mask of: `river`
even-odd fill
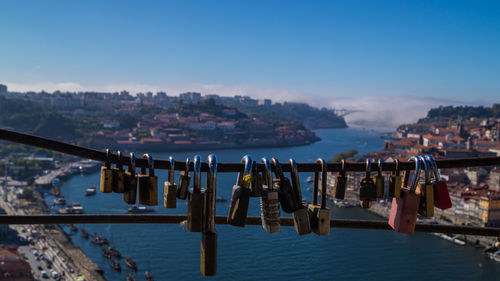
[[[225,225],[217,225],[218,237],[218,267],[217,276],[210,279],[225,280],[301,280],[315,278],[319,280],[442,280],[497,280],[500,275],[500,264],[490,260],[478,249],[471,246],[458,246],[427,233],[416,233],[411,236],[390,231],[343,229],[332,229],[329,237],[319,237],[314,234],[299,236],[292,227],[282,227],[281,233],[271,235],[264,231],[261,226],[248,226],[241,228]],[[189,233],[178,225],[111,224],[77,225],[83,227],[90,233],[96,232],[105,235],[123,255],[130,255],[138,264],[137,280],[144,280],[144,271],[149,270],[157,280],[203,280],[199,270],[200,233]],[[250,154],[255,159],[276,157],[282,162],[287,162],[291,156],[298,162],[314,162],[319,156],[330,160],[336,153],[356,148],[361,154],[382,149],[383,141],[377,132],[353,129],[327,129],[315,131],[322,140],[307,146],[264,149],[226,150],[172,153],[177,161],[200,154],[205,162],[209,153],[216,153],[219,162],[239,162],[243,154]],[[122,194],[99,194],[85,198],[84,191],[90,185],[99,186],[99,173],[76,176],[62,183],[61,191],[69,202],[80,202],[88,214],[125,214],[127,206],[122,200]],[[113,271],[97,246],[75,234],[72,239],[94,261],[103,269],[108,280],[125,280],[128,270],[121,259],[122,273]],[[342,209],[331,206],[333,218],[370,219],[381,219],[359,208]],[[218,196],[230,197],[236,174],[218,174]],[[187,201],[177,200],[177,209],[166,209],[159,205],[156,214],[186,214]],[[259,199],[252,198],[248,215],[260,216]],[[305,190],[309,185],[305,179],[312,174],[300,174],[305,199],[311,200],[312,193]],[[163,184],[168,171],[156,171],[159,178],[159,192],[163,193]],[[217,203],[217,215],[227,215],[228,203]],[[151,155],[156,158],[168,159],[169,153]],[[47,196],[50,203],[53,197]],[[282,216],[289,215],[282,212]]]

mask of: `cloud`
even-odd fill
[[[22,92],[34,91],[37,92],[41,91],[52,92],[59,90],[60,91],[68,91],[73,92],[84,91],[85,87],[77,83],[73,82],[62,82],[58,83],[48,82],[41,82],[37,83],[5,83],[8,87],[9,91]]]

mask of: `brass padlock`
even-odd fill
[[[322,158],[318,158],[316,163],[320,165],[321,169],[322,176],[321,199],[321,205],[318,205],[318,195],[319,177],[319,173],[317,170],[314,175],[313,194],[313,202],[308,207],[310,221],[311,225],[311,229],[318,235],[325,236],[330,234],[330,210],[326,206],[327,172],[326,162]]]
[[[294,227],[296,231],[299,235],[303,235],[308,234],[312,232],[311,227],[308,210],[303,201],[298,170],[297,165],[294,159],[289,159],[290,166],[291,168],[290,172],[291,178],[291,182],[297,201],[299,205],[298,209],[292,215],[294,223]]]
[[[288,213],[292,213],[298,209],[298,204],[296,196],[293,190],[289,179],[285,177],[278,159],[272,157],[272,164],[276,177],[274,181],[274,188],[278,190],[279,199],[281,207],[283,211]]]
[[[125,189],[125,190],[123,194],[123,199],[125,203],[130,204],[136,204],[137,192],[137,179],[135,163],[136,158],[134,153],[132,151],[130,154],[130,163],[129,163],[127,171],[125,173],[125,178],[124,176],[125,182],[124,181]]]
[[[245,226],[250,198],[250,192],[251,194],[250,186],[252,179],[251,174],[253,163],[252,159],[250,155],[245,155],[240,162],[244,163],[244,169],[243,173],[239,173],[236,183],[233,187],[232,192],[227,219],[228,224],[230,224],[234,226],[243,227]]]
[[[389,181],[388,192],[388,196],[394,198],[399,198],[401,195],[402,179],[400,175],[399,163],[399,159],[396,159],[395,162],[396,167],[394,172],[390,174]]]
[[[345,195],[347,182],[347,178],[345,170],[345,161],[343,158],[341,161],[341,170],[337,176],[336,181],[334,193],[334,197],[337,199],[341,199],[341,200],[345,199]]]
[[[215,154],[210,154],[208,157],[208,161],[209,171],[206,178],[207,186],[205,194],[205,201],[203,215],[203,228],[201,236],[200,259],[200,270],[203,276],[215,276],[217,269],[217,235],[215,227],[216,197],[217,169],[217,160]]]
[[[139,203],[144,205],[153,206],[158,205],[158,178],[154,174],[154,161],[152,157],[148,154],[144,154],[142,158],[147,160],[147,165],[149,169],[149,174],[146,174],[146,170],[145,166],[141,167],[141,174],[138,175],[139,197]]]
[[[113,190],[113,171],[111,167],[110,156],[110,150],[108,149],[107,148],[105,152],[106,156],[105,165],[101,167],[100,187],[100,191],[103,193],[111,193]]]
[[[262,188],[260,201],[261,213],[261,219],[263,228],[269,233],[278,233],[281,231],[280,222],[280,214],[278,192],[273,186],[272,171],[271,165],[269,159],[263,156],[262,161],[266,170],[263,173],[263,184]]]
[[[189,192],[189,186],[191,178],[191,176],[189,172],[190,170],[190,163],[191,161],[189,157],[186,159],[185,166],[185,170],[180,173],[179,178],[179,183],[177,191],[177,198],[184,200],[186,199]]]
[[[115,168],[112,169],[113,173],[113,192],[116,193],[124,193],[125,189],[125,171],[123,168],[123,160],[121,152],[118,149],[117,154],[117,156],[118,160]]]
[[[360,184],[360,197],[361,205],[363,208],[367,208],[371,207],[371,202],[376,200],[377,198],[377,192],[375,184],[370,175],[371,162],[370,159],[366,159],[366,171],[365,175],[361,181]]]
[[[419,205],[419,209],[418,213],[426,217],[434,217],[434,190],[433,186],[431,182],[431,177],[430,162],[422,156],[418,156],[419,160],[421,163],[421,168],[423,165],[424,171],[424,183],[419,183],[420,196],[421,196]]]
[[[376,177],[375,176],[376,193],[376,197],[379,198],[384,198],[385,184],[385,179],[382,173],[382,160],[380,159],[378,159],[378,173]]]
[[[171,156],[169,157],[170,167],[167,181],[164,182],[164,207],[167,208],[176,208],[177,190],[177,186],[175,183],[175,161],[174,157]]]
[[[191,232],[202,232],[202,222],[204,198],[205,193],[202,193],[201,182],[201,155],[195,155],[194,160],[193,185],[192,193],[189,193],[187,223],[187,230]]]

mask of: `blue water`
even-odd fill
[[[490,260],[480,250],[470,246],[463,247],[455,245],[429,234],[419,233],[410,236],[389,231],[344,229],[332,229],[329,237],[319,237],[314,234],[298,236],[292,227],[282,227],[281,233],[270,235],[259,226],[249,226],[242,228],[217,224],[218,238],[218,267],[217,276],[210,279],[227,280],[249,280],[264,279],[301,280],[315,278],[322,280],[336,279],[341,280],[498,280],[500,276],[500,264]],[[77,225],[83,227],[90,233],[96,232],[104,235],[125,255],[130,255],[138,264],[137,280],[144,280],[144,271],[149,270],[157,280],[203,280],[199,270],[200,233],[189,233],[178,225],[109,224]],[[350,129],[318,130],[317,133],[323,140],[308,146],[265,149],[199,151],[205,162],[208,154],[215,153],[221,162],[238,162],[244,154],[250,154],[256,159],[263,157],[277,157],[282,163],[293,157],[299,162],[314,162],[317,157],[329,159],[336,153],[354,148],[363,153],[382,149],[383,141],[376,132]],[[127,207],[120,194],[98,194],[92,197],[84,197],[84,190],[91,185],[99,186],[99,173],[88,175],[76,176],[62,184],[62,192],[69,201],[83,203],[86,213],[105,214],[124,214]],[[122,273],[114,272],[101,254],[100,248],[78,235],[72,236],[75,243],[106,272],[105,276],[110,280],[124,280],[128,271],[122,259]],[[375,219],[379,218],[359,208],[343,209],[332,207],[333,218]],[[218,174],[218,196],[229,197],[237,174]],[[157,213],[186,214],[187,201],[177,200],[177,209],[168,209],[158,206]],[[249,210],[249,215],[258,216],[260,211],[257,197],[253,198]],[[310,174],[300,174],[305,198],[311,201],[311,193],[304,190],[309,186],[305,180]],[[228,203],[217,203],[217,215],[227,215]],[[178,161],[196,153],[172,153]],[[161,184],[166,179],[167,171],[156,171]],[[167,159],[170,154],[157,154],[152,157]],[[163,184],[159,185],[159,192],[163,193]],[[282,212],[282,216],[289,215]]]

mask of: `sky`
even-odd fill
[[[349,123],[391,127],[423,117],[428,109],[440,105],[490,105],[500,100],[500,1],[356,1],[272,1],[73,1],[1,0],[0,5],[0,82],[17,91],[94,90],[111,91],[128,90],[132,92],[165,90],[170,96],[185,91],[199,91],[203,94],[248,95],[257,98],[271,98],[276,101],[303,101],[316,106],[354,109],[363,111],[345,117]]]

